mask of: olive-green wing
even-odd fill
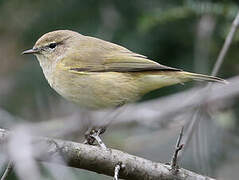
[[[150,71],[179,71],[179,69],[173,68],[166,66],[160,64],[150,60],[145,57],[134,53],[130,52],[128,53],[123,53],[107,57],[104,61],[105,72],[106,71],[125,72],[131,72]]]
[[[76,58],[75,61],[80,63],[70,63],[72,64],[68,66],[71,70],[77,71],[98,72],[131,72],[152,71],[180,71],[182,70],[166,66],[160,64],[150,60],[143,57],[136,56],[133,54],[117,54],[117,55],[105,57],[104,58],[100,63],[97,61],[90,61],[86,62]],[[68,58],[65,60],[69,60]]]
[[[87,45],[84,45],[81,40],[80,48],[73,52],[72,52],[70,56],[66,56],[62,61],[65,67],[67,67],[71,70],[81,72],[79,71],[96,72],[130,72],[153,71],[181,71],[178,69],[165,66],[148,59],[144,56],[133,52],[121,46],[108,42],[98,39],[89,37],[87,40]],[[89,44],[91,45],[89,49]]]

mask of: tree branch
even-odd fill
[[[64,159],[68,166],[84,169],[111,176],[114,176],[115,168],[119,163],[124,166],[119,173],[119,178],[134,180],[139,179],[145,180],[168,179],[185,179],[183,180],[204,179],[213,180],[212,178],[206,177],[184,169],[179,169],[177,175],[175,175],[170,171],[171,167],[163,164],[154,162],[113,149],[104,150],[99,147],[82,144],[73,142],[47,138],[39,137],[32,137],[33,155],[36,160],[60,164],[64,164],[60,159]],[[0,146],[7,142],[14,134],[14,133],[8,131],[0,128]],[[39,153],[39,149],[43,150]]]
[[[1,180],[6,180],[7,177],[11,172],[13,168],[13,165],[11,161],[9,161],[5,170],[1,178]]]
[[[181,149],[182,151],[182,149],[184,145],[185,144],[181,144],[181,142],[182,140],[184,127],[182,127],[178,138],[177,141],[175,148],[175,149],[171,162],[171,166],[172,170],[176,172],[177,173],[178,168],[179,170],[178,159],[178,154]]]
[[[210,92],[205,88],[201,88],[199,87],[171,95],[152,100],[151,100],[136,104],[126,105],[121,113],[117,115],[111,123],[113,125],[123,124],[130,123],[137,123],[159,129],[163,127],[167,126],[174,121],[180,121],[185,119],[179,119],[181,115],[186,114],[193,111],[197,109],[199,104],[204,105],[212,106],[218,109],[228,107],[234,104],[232,100],[239,96],[239,75],[226,80],[230,83],[228,84],[212,84]],[[75,112],[70,115],[62,117],[58,117],[57,119],[50,119],[46,121],[38,123],[30,124],[24,124],[35,132],[39,132],[43,134],[50,134],[56,136],[62,136],[68,133],[75,132],[79,133],[83,130],[82,128],[83,126],[79,120],[83,116],[81,112]],[[89,119],[87,120],[92,121],[92,126],[104,126],[110,123],[106,121],[102,121],[105,117],[105,113],[96,112],[92,112]],[[4,127],[12,127],[7,123],[17,118],[12,115],[4,110],[0,109],[0,114],[3,126]],[[207,99],[204,99],[205,95],[207,95]],[[64,129],[64,131],[59,131],[59,129]],[[66,121],[68,125],[65,126]],[[144,121],[145,118],[148,121]],[[186,138],[187,134],[186,132],[185,136]]]
[[[211,75],[214,76],[218,73],[219,69],[221,66],[228,50],[230,46],[236,31],[239,25],[239,10],[231,26],[230,31],[227,36],[222,48],[217,59],[216,64],[215,64],[212,72]]]
[[[236,31],[239,25],[239,10],[231,26],[230,31],[227,36],[222,48],[217,59],[211,74],[212,76],[216,76],[223,62],[231,44],[234,37]],[[209,96],[208,95],[212,89],[211,90],[212,85],[211,83],[205,88],[207,93],[202,96],[202,98],[198,104],[198,110],[195,111],[195,120],[193,121],[192,122],[189,127],[190,127],[187,131],[187,135],[185,139],[185,145],[184,152],[187,147],[195,130],[198,126],[200,120],[199,116],[199,112],[201,112],[203,103],[206,101]],[[182,152],[181,155],[182,157]]]
[[[206,105],[214,104],[219,101],[223,101],[225,105],[227,105],[225,102],[231,98],[234,98],[239,95],[239,76],[234,77],[229,79],[228,78],[229,84],[222,84],[212,83],[210,92],[206,87],[202,88],[198,87],[185,91],[175,94],[148,101],[141,103],[136,104],[128,105],[127,106],[122,113],[117,116],[112,124],[116,124],[126,122],[135,122],[144,123],[151,124],[154,122],[158,122],[170,119],[176,115],[180,114],[180,112],[189,112],[197,108],[198,108],[199,102],[203,105],[208,104]],[[96,112],[92,113],[95,123],[101,123],[102,115]],[[205,96],[207,94],[207,99],[203,102]],[[147,121],[143,122],[142,119],[147,119]],[[179,101],[181,103],[174,103]]]

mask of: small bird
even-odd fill
[[[45,34],[39,38],[32,49],[22,52],[22,54],[34,54],[37,58],[48,82],[53,89],[66,99],[77,104],[82,107],[88,109],[92,109],[115,108],[137,100],[145,94],[153,90],[179,83],[182,83],[193,80],[204,81],[225,82],[225,80],[216,77],[187,72],[179,69],[162,65],[149,59],[145,56],[135,53],[119,45],[96,38],[82,35],[76,32],[68,30],[58,30]],[[106,127],[100,127],[99,129],[93,128],[85,134],[86,139],[85,143],[92,144],[96,140],[101,147],[106,149],[106,147],[99,137],[105,130]]]
[[[179,69],[162,65],[149,59],[145,56],[135,53],[119,45],[96,38],[88,36],[69,30],[58,30],[44,34],[39,38],[32,49],[22,52],[22,54],[34,54],[37,58],[48,82],[53,89],[66,99],[79,105],[84,108],[93,109],[98,109],[121,106],[127,103],[135,101],[145,94],[153,90],[179,83],[183,83],[191,80],[206,81],[225,82],[225,80],[216,77],[187,72]]]

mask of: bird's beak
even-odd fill
[[[33,48],[33,49],[26,50],[21,53],[22,55],[27,54],[34,54],[39,52],[41,50],[37,48]]]

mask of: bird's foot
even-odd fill
[[[90,130],[91,131],[86,132],[85,136],[85,140],[84,144],[95,145],[94,142],[96,141],[102,149],[107,149],[106,145],[105,145],[100,137],[100,135],[104,133],[105,132],[105,128],[101,128],[97,129],[94,128]]]

